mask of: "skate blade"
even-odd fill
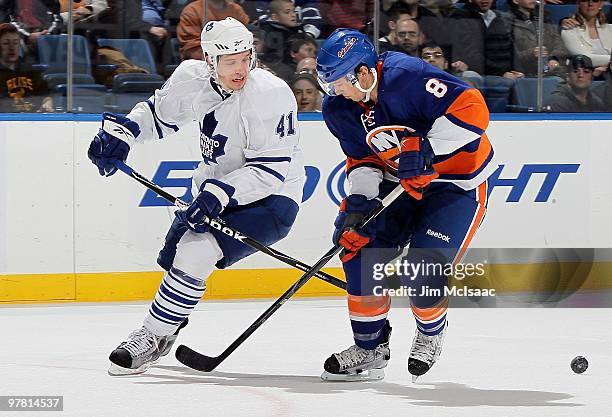
[[[141,374],[145,372],[149,368],[152,363],[146,363],[142,365],[138,368],[133,369],[129,368],[125,368],[117,365],[111,362],[111,364],[108,370],[108,374],[111,376],[124,376]]]
[[[365,372],[353,374],[334,374],[324,371],[320,378],[325,381],[340,382],[347,382],[370,381],[375,381],[384,379],[385,375],[384,369],[372,369]]]
[[[412,383],[416,383],[419,377],[420,376],[414,375],[412,375]]]

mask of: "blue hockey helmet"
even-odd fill
[[[375,48],[371,40],[364,34],[354,29],[340,28],[334,31],[322,45],[317,55],[317,60],[316,68],[319,81],[325,92],[331,95],[335,95],[332,83],[335,81],[347,76],[354,85],[356,81],[354,70],[360,65],[363,64],[372,69],[376,67],[376,63],[378,58]]]

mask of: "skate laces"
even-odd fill
[[[353,345],[347,349],[335,355],[339,363],[341,369],[345,369],[353,367],[363,362],[369,355],[371,351],[366,350],[357,346],[358,345]]]
[[[124,349],[128,351],[133,358],[139,357],[143,355],[148,352],[151,348],[157,344],[157,340],[156,336],[143,326],[143,327],[130,333],[127,340],[121,343],[119,347]]]
[[[441,344],[443,340],[444,330],[437,335],[431,336],[426,335],[417,330],[410,356],[412,358],[420,360],[426,363],[434,363],[441,351]]]

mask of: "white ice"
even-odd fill
[[[201,373],[184,367],[174,357],[174,351],[144,375],[113,378],[107,375],[108,353],[132,330],[141,324],[148,304],[69,304],[8,306],[0,307],[0,395],[64,395],[64,412],[41,415],[130,417],[249,416],[302,416],[306,417],[383,416],[421,417],[432,416],[519,416],[610,416],[610,392],[607,382],[612,374],[612,350],[611,315],[609,309],[454,309],[449,312],[449,328],[442,356],[430,372],[413,385],[405,366],[414,331],[414,322],[409,309],[392,309],[390,317],[393,327],[391,343],[392,358],[384,382],[324,383],[319,377],[326,357],[353,344],[345,304],[341,299],[289,301],[213,373]],[[272,301],[201,302],[178,341],[208,355],[217,355],[235,339]],[[569,363],[577,355],[586,356],[590,365],[585,374],[577,375],[571,371]],[[22,412],[4,414],[22,416],[42,414]]]

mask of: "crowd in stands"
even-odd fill
[[[453,74],[481,90],[492,111],[538,111],[579,112],[612,110],[612,11],[603,0],[545,0],[543,32],[539,32],[540,3],[534,0],[349,0],[75,0],[0,0],[0,112],[39,112],[66,111],[67,78],[66,55],[66,34],[70,26],[74,34],[74,111],[124,111],[162,85],[183,59],[204,59],[200,45],[200,33],[207,22],[232,16],[246,25],[254,35],[259,67],[274,73],[286,81],[294,92],[300,111],[320,111],[323,94],[316,79],[315,58],[319,46],[336,27],[352,27],[370,35],[381,52],[392,51],[408,54]],[[543,107],[537,108],[534,82],[541,71],[546,86]],[[375,4],[380,4],[378,23],[373,21]]]

